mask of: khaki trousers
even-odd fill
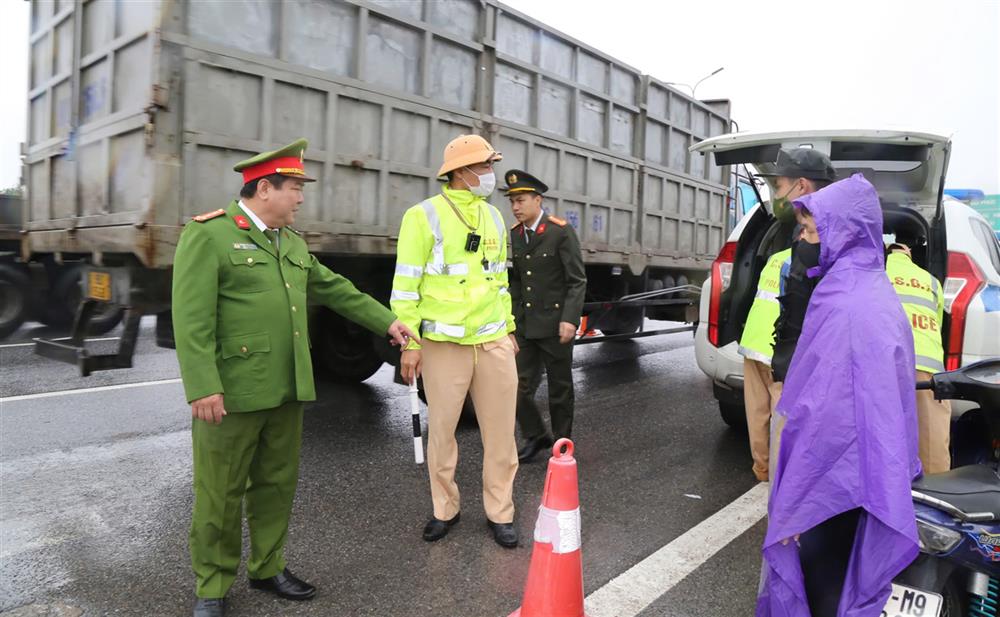
[[[758,481],[767,481],[769,476],[769,441],[771,415],[781,393],[781,383],[774,382],[770,366],[760,361],[744,358],[744,397],[751,454],[753,459],[753,471]]]
[[[458,448],[455,433],[467,393],[471,395],[475,408],[483,445],[483,503],[488,519],[497,524],[511,523],[514,519],[513,484],[518,466],[515,432],[516,402],[518,380],[513,345],[507,335],[498,340],[474,346],[425,339],[422,343],[423,382],[428,404],[428,454],[427,459],[434,513],[434,517],[440,520],[451,520],[460,510],[460,496],[455,474],[458,457]]]
[[[941,401],[935,400],[933,392],[929,390],[918,390],[916,394],[919,442],[919,455],[924,473],[932,474],[948,471],[951,467],[949,447],[951,422],[951,409],[949,401]],[[917,382],[930,380],[932,374],[917,370],[916,375]]]

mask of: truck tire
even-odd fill
[[[745,409],[742,405],[720,402],[718,403],[721,416],[724,422],[732,428],[741,431],[747,431],[746,413]]]
[[[638,331],[642,323],[642,317],[643,313],[641,308],[624,308],[622,306],[617,307],[601,321],[600,329],[603,334],[608,335],[633,334]]]
[[[68,328],[72,325],[83,296],[81,284],[82,265],[75,265],[50,271],[51,283],[47,296],[43,298],[37,311],[37,319],[44,324],[58,328]],[[125,310],[116,304],[98,303],[87,330],[87,335],[100,335],[112,331],[122,320]]]
[[[317,308],[311,314],[310,332],[314,365],[323,376],[333,381],[345,383],[359,383],[365,381],[381,368],[383,361],[373,344],[371,332],[326,308]]]
[[[12,264],[0,264],[0,340],[16,332],[28,317],[30,312],[31,297],[30,280],[26,274]]]

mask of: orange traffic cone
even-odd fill
[[[564,438],[557,441],[552,449],[553,455],[549,460],[542,501],[534,533],[534,547],[522,604],[510,617],[585,617],[584,608],[580,521],[577,464],[573,456],[573,441]]]

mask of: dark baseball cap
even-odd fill
[[[801,178],[832,181],[836,180],[836,172],[828,156],[823,153],[811,148],[800,147],[792,149],[780,149],[775,163],[773,171],[756,174],[761,177],[778,177]]]

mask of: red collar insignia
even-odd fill
[[[540,235],[544,233],[546,227],[546,223],[542,223],[537,227],[536,234]]]
[[[251,226],[249,220],[245,216],[241,215],[237,215],[233,217],[233,218],[237,226],[241,229],[245,230],[249,230]]]

